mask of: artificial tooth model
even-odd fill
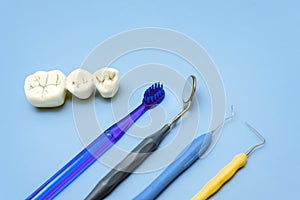
[[[94,88],[93,77],[93,75],[87,71],[82,69],[77,69],[72,72],[71,72],[67,78],[66,85],[68,91],[78,98],[82,99],[86,99],[90,97],[93,92]]]
[[[64,103],[66,94],[66,77],[61,71],[57,70],[53,70],[48,72],[42,71],[38,71],[33,74],[28,76],[25,81],[24,88],[26,97],[31,104],[36,107],[56,107],[60,106]]]
[[[92,74],[85,70],[81,69],[77,69],[70,73],[67,78],[60,70],[44,71],[38,71],[35,73],[28,76],[25,80],[24,88],[26,97],[27,99],[33,106],[43,108],[48,108],[61,106],[65,100],[67,90],[71,93],[78,98],[82,99],[86,99],[90,97],[94,90],[95,85],[102,97],[107,98],[111,98],[117,93],[119,86],[119,71],[113,68],[108,68],[106,67],[99,70]]]
[[[113,68],[108,68],[106,67],[99,70],[94,73],[94,83],[101,96],[105,98],[111,98],[117,93],[119,86],[119,71]]]

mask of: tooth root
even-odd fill
[[[66,85],[68,91],[78,98],[82,99],[86,99],[90,97],[94,90],[93,75],[87,71],[82,69],[77,69],[72,72],[71,72],[67,78]]]
[[[61,71],[57,70],[53,70],[48,72],[40,71],[28,76],[25,81],[24,87],[25,93],[27,99],[33,106],[40,107],[55,107],[59,106],[63,104],[65,100],[66,91],[65,86],[65,81],[66,77]]]
[[[106,67],[99,70],[94,73],[94,83],[101,96],[105,98],[110,98],[114,96],[117,92],[119,87],[119,71],[113,68],[108,68]]]

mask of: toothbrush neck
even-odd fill
[[[147,110],[147,109],[144,103],[143,103],[139,106],[129,114],[117,123],[118,126],[121,131],[126,132],[137,119],[144,114]]]
[[[139,106],[129,114],[108,129],[111,134],[112,132],[113,137],[109,140],[114,143],[127,131],[140,116],[148,110],[148,109],[143,102],[140,106]]]

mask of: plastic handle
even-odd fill
[[[218,191],[227,181],[231,179],[236,172],[246,164],[247,159],[247,155],[243,153],[236,156],[234,158],[231,162],[227,165],[213,178],[204,186],[200,192],[193,197],[193,200],[205,200]]]
[[[130,127],[147,109],[145,105],[146,104],[142,104],[121,120],[113,125],[101,134],[92,142],[63,167],[28,197],[25,199],[53,199],[57,195],[65,188],[82,173],[102,155],[115,143],[119,140]]]
[[[86,200],[95,200],[102,199],[112,192],[115,188],[135,170],[152,152],[156,150],[163,139],[166,136],[170,129],[170,125],[164,125],[160,130],[153,134],[147,137],[138,145],[134,148],[130,154],[129,154],[104,177],[96,186],[92,191],[86,198]]]
[[[165,171],[154,180],[144,191],[134,198],[134,200],[148,200],[155,199],[169,184],[185,170],[195,162],[208,148],[211,143],[212,137],[210,133],[206,133],[196,138],[183,152],[183,153],[178,156],[176,160],[167,167]]]

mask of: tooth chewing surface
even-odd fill
[[[55,107],[59,106],[63,104],[65,100],[66,90],[65,86],[66,84],[66,77],[60,70],[56,70],[46,72],[44,71],[39,71],[33,74],[28,76],[25,81],[24,88],[26,97],[30,103],[34,106],[39,107]]]
[[[119,71],[113,68],[102,68],[94,73],[94,83],[101,96],[105,98],[110,98],[114,96],[118,90],[119,86]]]
[[[93,77],[93,75],[87,71],[82,69],[77,69],[75,70],[69,74],[68,78],[67,76],[66,86],[69,92],[70,92],[75,96],[81,99],[86,99],[90,97],[93,92],[94,88]]]

